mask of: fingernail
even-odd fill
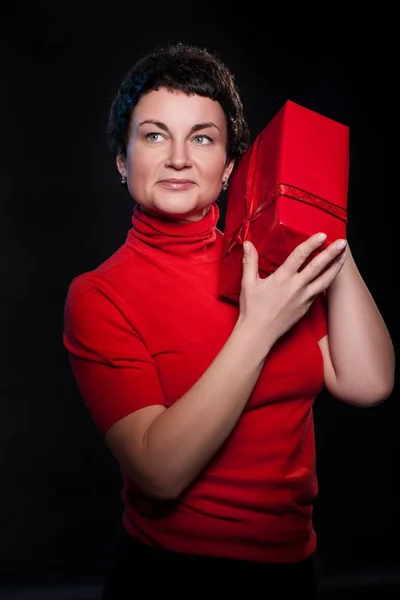
[[[345,240],[341,240],[337,242],[336,247],[336,248],[340,250],[344,248],[346,246],[346,242]]]
[[[327,236],[325,233],[319,233],[317,237],[317,241],[320,242],[322,242],[326,240]]]

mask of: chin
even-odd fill
[[[213,202],[213,200],[205,204],[187,196],[178,197],[179,192],[174,194],[175,197],[171,198],[156,198],[147,206],[142,207],[154,213],[162,214],[167,217],[175,217],[184,218],[189,221],[201,219],[206,213]]]

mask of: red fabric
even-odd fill
[[[242,267],[242,244],[247,239],[253,242],[259,254],[259,273],[262,278],[276,270],[296,246],[320,230],[327,234],[327,240],[318,251],[325,248],[336,239],[346,237],[349,160],[349,128],[344,125],[288,100],[271,121],[257,136],[244,155],[236,165],[230,179],[225,224],[225,245],[221,264],[219,294],[238,302]]]
[[[217,297],[219,268],[224,236],[216,227],[219,216],[218,206],[214,203],[205,217],[197,223],[182,224],[159,220],[145,214],[136,205],[131,229],[123,246],[99,267],[76,278],[69,287],[65,308],[64,344],[69,353],[72,369],[83,398],[100,433],[104,435],[113,423],[140,408],[154,404],[171,405],[190,389],[212,362],[230,335],[238,316],[238,307]],[[326,320],[321,301],[318,297],[307,315],[273,347],[240,420],[229,438],[208,466],[177,502],[158,502],[146,497],[123,472],[124,524],[129,532],[146,542],[177,551],[199,553],[269,562],[290,562],[305,559],[315,549],[315,536],[311,522],[312,504],[317,492],[312,405],[323,384],[323,363],[317,340],[326,333]]]

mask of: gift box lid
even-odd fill
[[[349,127],[323,115],[288,100],[263,130],[259,134],[248,151],[256,149],[258,156],[256,160],[258,169],[262,169],[262,175],[255,178],[255,186],[260,178],[265,191],[271,190],[278,184],[293,185],[342,208],[346,209],[347,205],[349,161]]]

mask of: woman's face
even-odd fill
[[[127,183],[130,194],[143,208],[146,212],[164,216],[185,222],[200,220],[206,213],[209,207],[219,196],[223,182],[228,178],[233,166],[233,161],[226,165],[227,125],[225,114],[220,104],[208,98],[195,95],[188,96],[184,93],[161,88],[157,91],[152,91],[142,96],[131,115],[126,158],[118,154],[117,165],[121,175],[127,176]]]

